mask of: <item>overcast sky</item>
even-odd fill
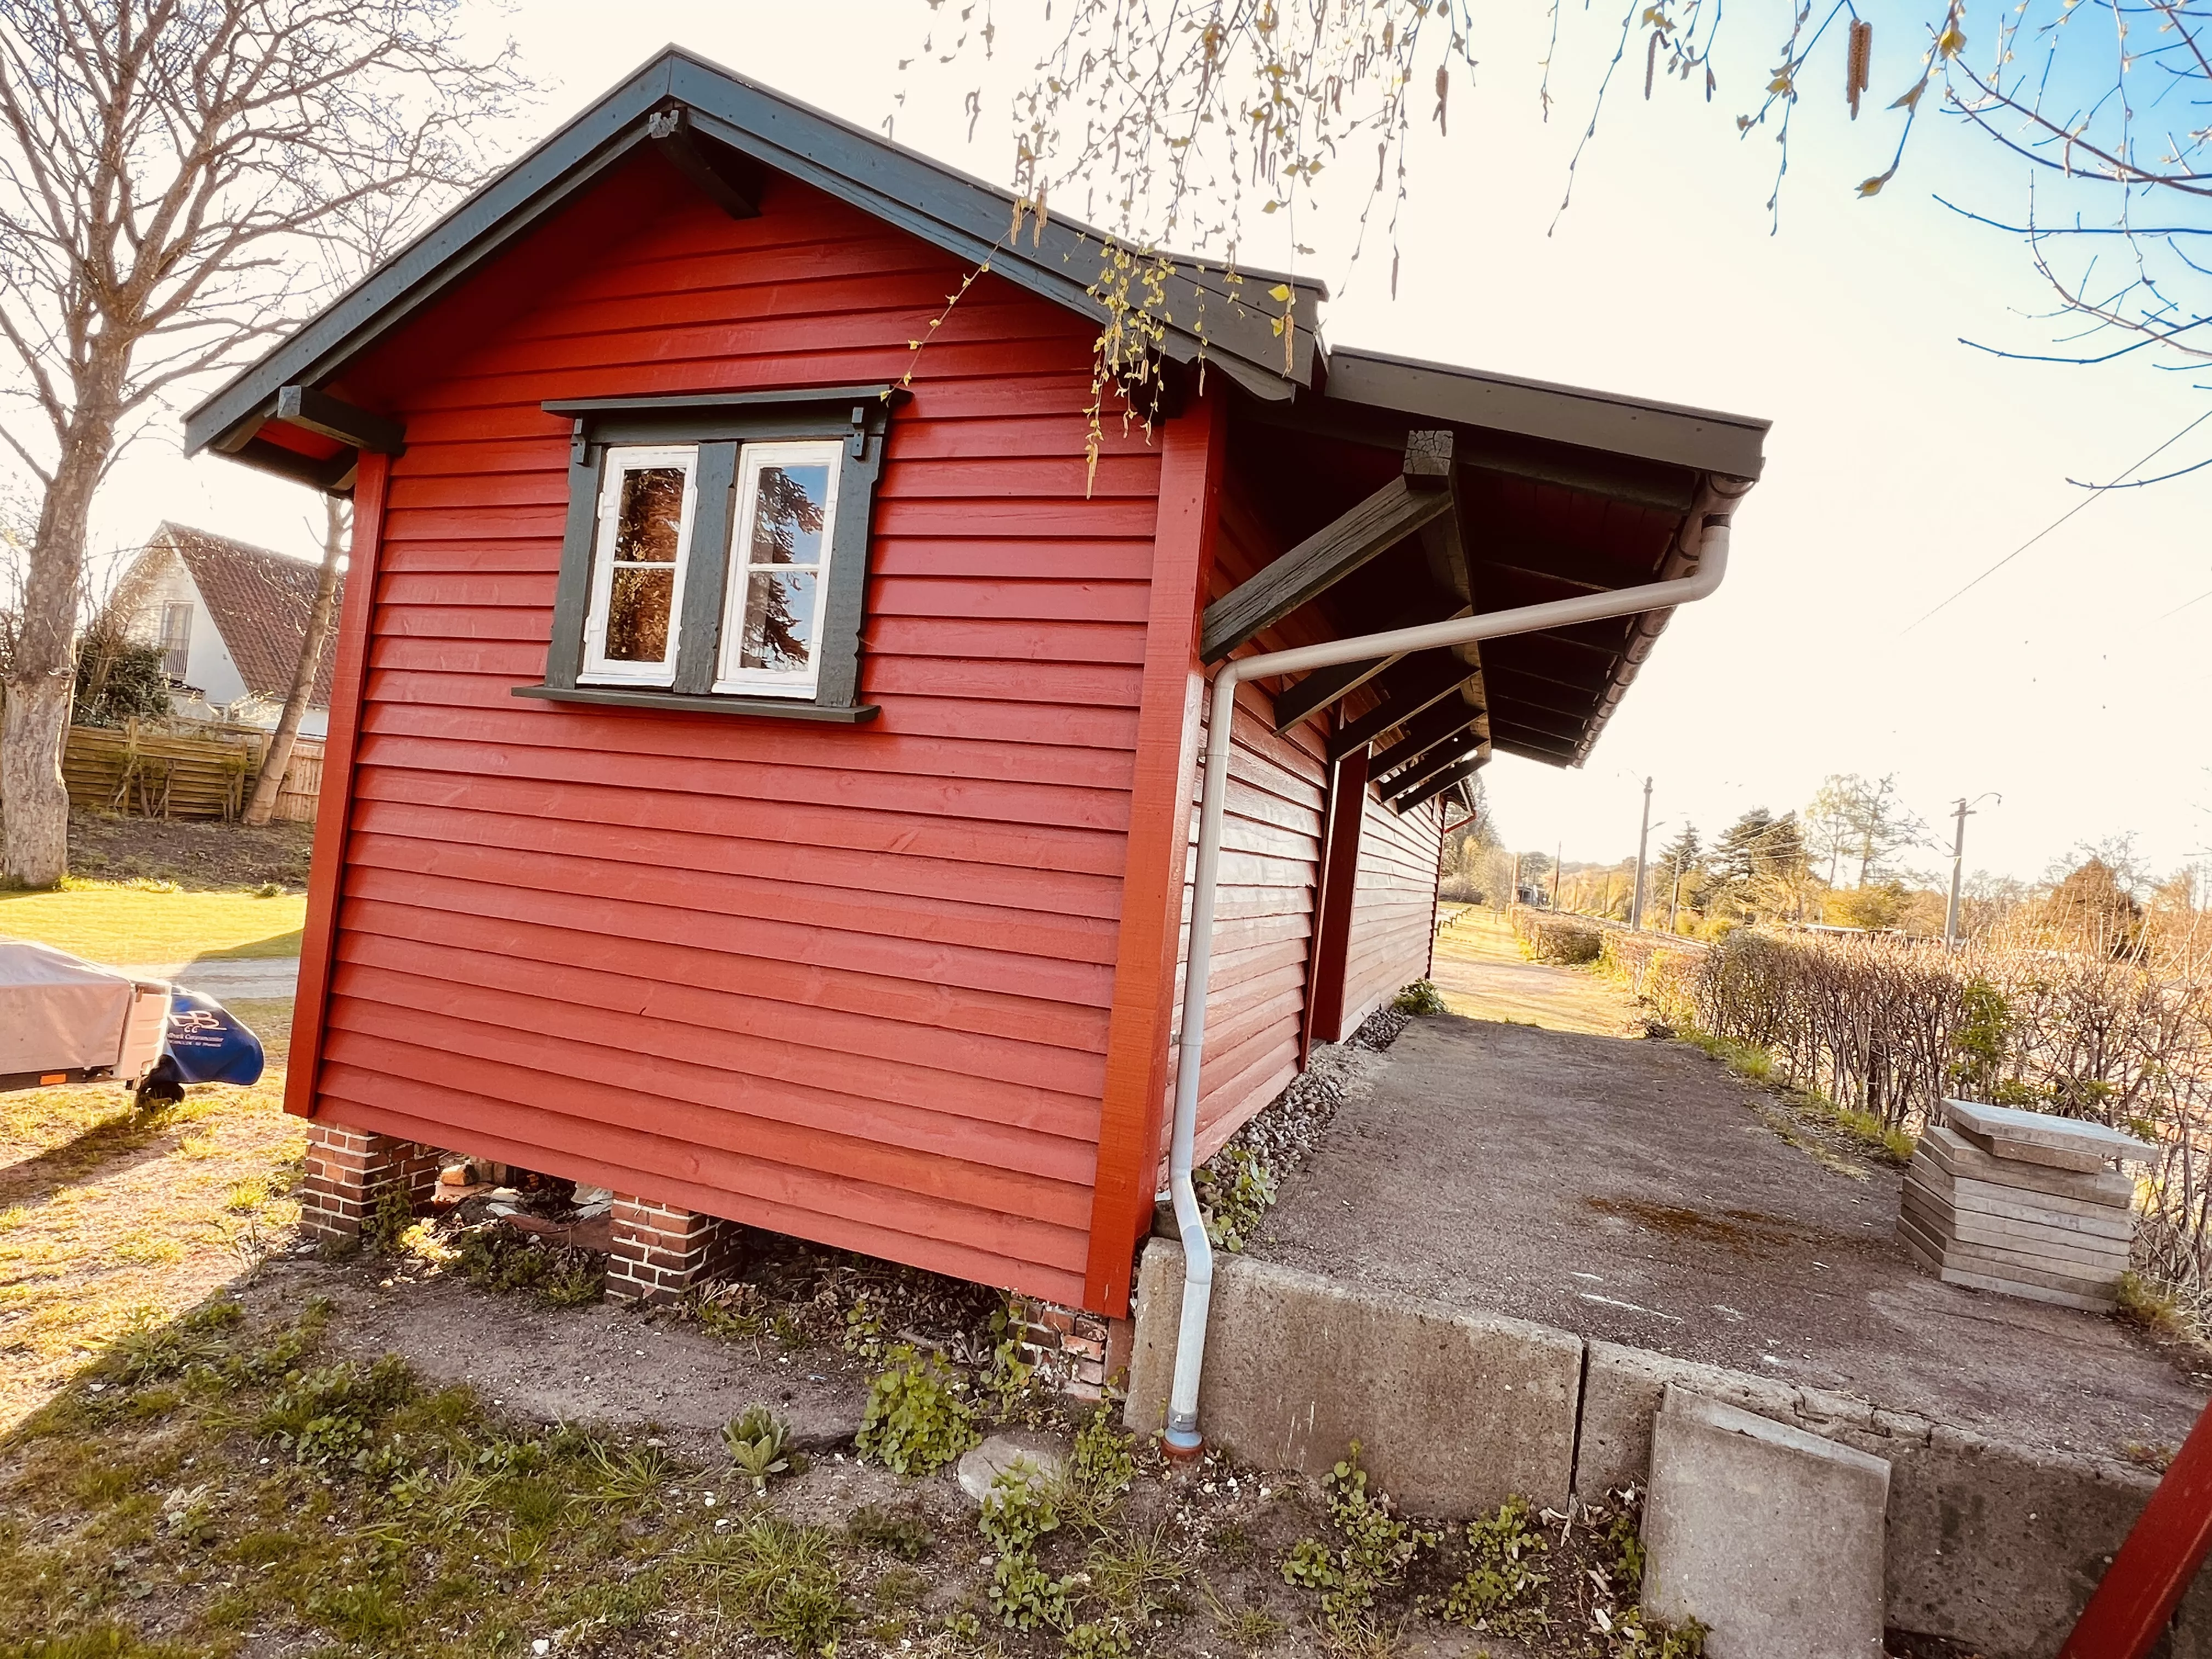
[[[1255,242],[1249,261],[1292,264],[1329,283],[1327,339],[1771,419],[1765,477],[1736,520],[1730,578],[1717,597],[1680,613],[1582,771],[1499,758],[1486,774],[1502,830],[1512,845],[1608,860],[1633,851],[1641,778],[1651,774],[1662,838],[1687,817],[1710,836],[1747,806],[1801,807],[1829,772],[1896,773],[1909,804],[1934,823],[1956,796],[2000,793],[1971,823],[1967,866],[2033,877],[2073,844],[2130,832],[2161,869],[2212,848],[2211,600],[2167,616],[2212,586],[2212,470],[2162,487],[2108,494],[1930,621],[1911,623],[2082,499],[2067,478],[2110,480],[2206,410],[2205,380],[2138,362],[2094,370],[2008,362],[1961,345],[1960,335],[2024,351],[2050,350],[2048,305],[2016,241],[1946,211],[1930,191],[2007,219],[2022,210],[2026,173],[1985,142],[1927,121],[1898,183],[1870,202],[1852,187],[1886,164],[1893,130],[1876,112],[1915,72],[1902,16],[1880,21],[1869,113],[1855,127],[1817,90],[1800,110],[1779,234],[1768,234],[1775,149],[1763,132],[1739,141],[1732,124],[1771,53],[1748,34],[1711,107],[1677,87],[1644,104],[1639,47],[1583,166],[1572,209],[1551,229],[1571,154],[1620,23],[1565,7],[1548,125],[1534,97],[1543,9],[1481,40],[1482,85],[1454,93],[1449,138],[1423,127],[1392,299],[1387,245],[1348,267],[1358,174],[1291,231],[1314,255]],[[1001,4],[996,64],[896,67],[955,13],[915,1],[599,4],[525,0],[505,20],[547,94],[517,141],[543,134],[671,40],[871,128],[905,89],[896,136],[969,171],[1002,180],[1011,170],[1005,95],[1037,39]],[[166,516],[306,555],[314,550],[310,495],[215,459],[185,464],[165,430],[118,466],[95,519],[101,545],[131,545]],[[2212,456],[2211,421],[2160,458],[2160,467]],[[988,89],[972,144],[962,100],[980,77]]]

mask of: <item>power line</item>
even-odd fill
[[[2179,614],[2208,599],[2212,599],[2212,589],[2209,589],[2165,613],[2154,620],[2162,621]]]
[[[2212,410],[2208,410],[2118,476],[2110,485],[2092,488],[2092,492],[2059,517],[1907,626],[1899,635],[1908,634],[2036,544],[2128,477],[2212,416]]]

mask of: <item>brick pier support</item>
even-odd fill
[[[659,1304],[675,1301],[698,1282],[733,1265],[740,1249],[741,1230],[738,1224],[642,1198],[617,1194],[610,1218],[611,1245],[604,1291],[610,1300]]]
[[[1133,1320],[1112,1319],[1017,1294],[1009,1299],[1009,1316],[1023,1362],[1037,1367],[1037,1376],[1050,1386],[1074,1398],[1085,1401],[1100,1400],[1109,1382],[1126,1376],[1133,1346]]]
[[[441,1157],[435,1148],[318,1119],[309,1123],[301,1224],[306,1237],[336,1242],[358,1238],[388,1192],[395,1189],[403,1194],[410,1211],[426,1203],[437,1179]]]

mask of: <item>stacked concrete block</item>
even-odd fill
[[[610,1244],[604,1291],[608,1299],[656,1304],[676,1301],[699,1282],[736,1265],[743,1232],[737,1224],[642,1198],[617,1194],[610,1213]]]
[[[2133,1239],[2132,1182],[2111,1166],[2119,1160],[2148,1158],[2155,1150],[2134,1138],[2101,1126],[1979,1103],[1947,1101],[1942,1121],[1930,1126],[1906,1171],[1897,1233],[1917,1261],[1945,1281],[2098,1312],[2113,1306]]]

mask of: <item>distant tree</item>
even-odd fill
[[[1851,828],[1854,805],[1865,781],[1855,775],[1830,775],[1823,782],[1803,814],[1809,856],[1826,864],[1826,880],[1832,888],[1838,884],[1841,860],[1847,848],[1853,844]]]
[[[1660,851],[1653,870],[1667,885],[1646,904],[1655,909],[1659,898],[1664,898],[1670,932],[1680,908],[1698,908],[1697,896],[1703,884],[1705,848],[1694,823],[1686,823],[1681,830]]]
[[[2118,956],[2133,951],[2139,941],[2146,910],[2121,870],[2094,854],[2064,874],[2034,908],[2035,927],[2049,942]]]
[[[1720,837],[1712,859],[1713,897],[1707,902],[1709,909],[1740,921],[1785,917],[1802,919],[1810,894],[1810,877],[1803,835],[1795,812],[1777,817],[1764,807],[1749,809]]]
[[[1901,803],[1893,773],[1871,781],[1857,774],[1831,775],[1823,783],[1803,815],[1809,854],[1827,862],[1827,884],[1835,887],[1847,861],[1856,887],[1887,881],[1899,872],[1893,863],[1898,853],[1928,842],[1927,825]]]

